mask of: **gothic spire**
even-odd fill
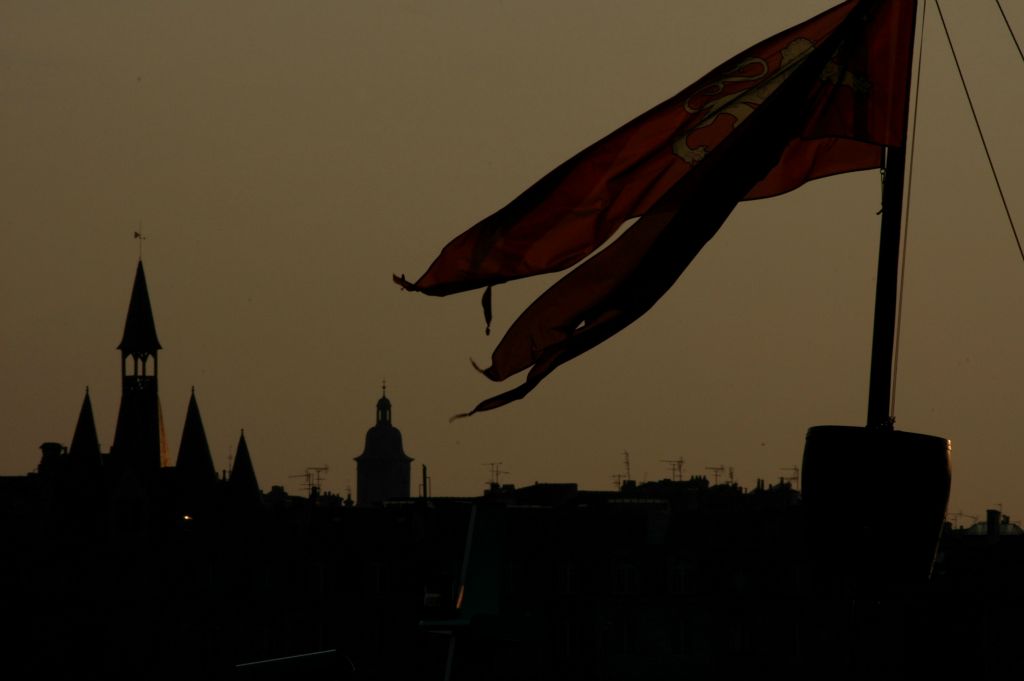
[[[162,347],[158,340],[142,262],[139,260],[131,296],[122,339],[117,349],[121,350],[125,354],[133,354],[146,355],[153,354]]]
[[[140,259],[137,268],[122,340],[118,348],[121,353],[122,395],[111,453],[113,461],[136,468],[140,472],[151,474],[166,464],[166,444],[158,391],[157,351],[161,348],[157,337],[142,263]]]
[[[182,479],[188,483],[203,484],[216,482],[217,477],[193,387],[188,406],[176,463],[176,467]]]
[[[229,480],[232,496],[237,500],[244,502],[255,499],[259,500],[261,494],[243,431],[242,429],[240,436]]]
[[[92,465],[100,465],[101,456],[91,401],[87,387],[70,447],[69,454],[75,461]]]

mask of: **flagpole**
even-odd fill
[[[876,287],[867,422],[867,427],[889,429],[893,427],[894,418],[890,411],[891,403],[892,370],[898,290],[899,252],[901,237],[905,160],[906,147],[887,147],[884,170],[883,200]]]
[[[892,430],[894,422],[891,405],[894,343],[898,300],[899,254],[902,232],[903,200],[907,141],[905,137],[901,146],[886,147],[883,176],[882,217],[880,234],[869,386],[867,427]],[[914,13],[915,19],[907,49],[907,63],[913,64],[913,58],[918,11],[915,2]],[[905,131],[910,117],[909,105],[912,78],[908,77],[904,97],[906,116],[904,123]]]
[[[951,443],[947,438],[893,429],[891,394],[896,324],[907,139],[906,132],[898,144],[885,149],[880,236],[867,427],[825,425],[811,427],[807,433],[802,470],[802,494],[808,546],[809,583],[822,593],[857,599],[867,597],[877,605],[880,597],[898,594],[909,585],[920,585],[929,579],[934,564],[948,501],[951,481]],[[915,18],[903,63],[913,64],[914,34],[917,24],[917,3],[912,0],[880,0],[893,3],[906,1]],[[907,123],[912,76],[907,78],[905,97]],[[892,532],[893,518],[899,518],[900,532]],[[886,468],[885,481],[880,480],[876,471]]]

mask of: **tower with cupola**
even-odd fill
[[[382,387],[382,397],[377,401],[376,416],[376,424],[367,431],[363,453],[354,459],[357,463],[357,502],[359,506],[372,506],[381,505],[385,500],[395,498],[407,498],[410,494],[410,470],[413,459],[407,456],[403,449],[401,432],[392,424],[391,403],[386,394],[386,383]]]

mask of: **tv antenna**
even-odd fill
[[[307,473],[311,475],[315,486],[309,491],[312,493],[314,488],[318,492],[322,490],[322,481],[329,469],[325,464],[324,466],[314,467],[309,467],[306,469]]]
[[[671,476],[672,481],[682,481],[682,473],[685,460],[681,458],[670,460],[660,460],[664,463],[670,464]]]
[[[631,471],[630,459],[630,455],[628,451],[623,452],[625,471],[625,476],[624,480],[632,480]]]
[[[310,480],[310,476],[308,472],[303,472],[305,473],[291,475],[287,476],[291,479],[294,478],[301,478],[305,480],[305,482],[302,487],[307,490],[310,484],[311,484]]]
[[[721,465],[717,466],[706,466],[706,470],[712,471],[714,478],[713,485],[717,486],[721,475],[724,471],[725,467]]]
[[[951,524],[958,529],[964,529],[963,519],[966,518],[970,519],[975,523],[979,522],[979,517],[972,515],[963,513],[962,510],[949,514],[950,518],[956,520],[951,520]]]
[[[796,466],[789,467],[784,467],[779,470],[789,471],[793,474],[782,478],[782,481],[789,483],[794,490],[798,490],[798,485],[800,478],[800,469]]]
[[[329,469],[327,465],[316,467],[307,467],[303,473],[289,476],[289,478],[301,478],[305,480],[303,487],[309,497],[313,497],[317,493],[319,493],[324,475]]]
[[[509,471],[503,471],[502,468],[503,462],[497,461],[499,462],[488,462],[480,465],[489,466],[490,468],[490,475],[489,484],[494,485],[500,485],[502,476],[508,475]]]

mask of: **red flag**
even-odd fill
[[[605,241],[629,218],[640,217],[618,240],[552,286],[519,317],[496,348],[486,375],[497,381],[530,367],[525,384],[481,404],[474,411],[492,408],[523,396],[554,368],[609,337],[647,311],[672,284],[741,199],[777,195],[816,177],[880,166],[883,146],[904,144],[910,45],[915,13],[913,0],[850,0],[743,52],[680,93],[570,159],[511,203],[450,242],[415,285],[400,279],[402,286],[434,295],[444,295],[575,265]]]

